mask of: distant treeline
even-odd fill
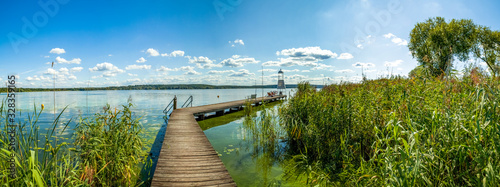
[[[248,86],[226,85],[218,85],[196,84],[173,84],[171,85],[137,85],[121,86],[99,87],[92,87],[70,88],[17,88],[16,92],[29,92],[56,91],[85,91],[106,90],[161,90],[184,89],[230,89],[253,88],[277,88],[277,85],[264,85]],[[285,85],[289,88],[296,88],[298,85]],[[7,92],[7,90],[4,86],[4,88],[0,88],[0,92]],[[316,87],[323,87],[320,85],[316,85]]]

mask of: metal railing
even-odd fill
[[[182,108],[186,107],[190,105],[192,108],[193,96],[190,96],[186,101],[181,107]]]
[[[166,115],[172,112],[173,110],[174,108],[175,110],[175,106],[177,102],[176,101],[177,99],[175,95],[174,97],[171,101],[163,111],[164,114]]]
[[[174,111],[173,110],[177,109],[177,98],[175,95],[174,97],[171,101],[163,111],[163,112],[165,115],[170,114]],[[193,97],[194,96],[190,96],[180,108],[184,108],[190,106],[192,107]]]

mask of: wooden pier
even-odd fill
[[[196,121],[195,116],[200,120],[203,120],[207,114],[214,113],[217,115],[223,115],[226,110],[240,109],[246,104],[247,100],[238,100],[229,102],[193,107],[177,109],[171,113],[166,130],[164,139],[152,181],[151,186],[237,186],[202,130]],[[266,102],[275,101],[287,97],[283,95],[282,96],[266,97],[257,98],[248,100],[256,105]]]

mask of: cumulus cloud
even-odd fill
[[[339,57],[336,59],[352,59],[353,57],[353,55],[349,53],[341,53]]]
[[[103,72],[102,76],[107,77],[113,77],[117,75],[118,73],[122,73],[125,72],[124,70],[120,69],[112,64],[107,62],[102,63],[98,64],[94,67],[88,69],[92,72],[97,71]]]
[[[187,71],[187,72],[183,74],[186,75],[199,75],[202,73],[197,72],[194,70],[189,70],[191,71]]]
[[[150,55],[151,56],[159,56],[160,55],[158,51],[156,49],[150,48],[146,50],[146,54]]]
[[[375,67],[375,64],[371,63],[365,63],[357,62],[351,65],[356,68],[371,68]]]
[[[134,74],[128,73],[129,76],[138,76],[138,74]]]
[[[335,70],[336,73],[353,73],[354,71],[350,69],[345,69],[341,70]]]
[[[220,64],[224,66],[231,67],[241,67],[245,65],[243,64],[253,63],[257,63],[261,61],[256,60],[253,58],[242,58],[238,55],[234,55],[230,58],[226,59],[222,61],[221,62]]]
[[[314,67],[310,69],[313,70],[323,70],[332,71],[334,67],[334,66],[324,64],[320,64],[320,63],[318,64]]]
[[[58,56],[57,58],[56,56],[56,63],[63,64],[79,64],[81,63],[81,59],[79,58],[75,58],[69,61],[65,59]]]
[[[276,52],[277,55],[289,56],[293,58],[296,58],[296,60],[307,61],[316,61],[323,60],[331,58],[336,58],[338,55],[329,50],[324,50],[319,47],[306,47],[304,48],[297,48],[285,49],[280,52]]]
[[[124,69],[129,70],[137,70],[146,69],[150,69],[151,67],[151,65],[136,65],[135,64],[131,65],[126,66],[126,68]]]
[[[61,48],[54,48],[52,49],[51,49],[49,53],[59,54],[63,54],[67,52],[63,49]]]
[[[229,73],[233,73],[236,71],[232,70],[225,70],[221,71],[214,70],[210,71],[209,70],[208,74],[218,74]]]
[[[83,70],[83,67],[73,67],[73,69],[72,67],[70,71],[73,72],[79,72]]]
[[[385,61],[384,66],[389,67],[395,67],[400,65],[403,61],[404,60],[397,60],[393,61]]]
[[[176,50],[172,52],[171,51],[170,56],[176,57],[179,56],[184,56],[185,52],[180,50]]]
[[[173,69],[162,66],[158,69],[155,70],[158,71],[194,71],[194,67],[190,66],[183,66],[179,68],[173,68]]]
[[[232,44],[231,47],[235,47],[236,44],[243,45],[244,45],[244,44],[243,40],[239,39],[237,39],[233,41],[229,41],[230,44]]]
[[[256,75],[254,73],[250,73],[248,70],[244,69],[240,69],[240,70],[229,75],[227,76],[232,77],[243,77],[252,75]]]
[[[142,57],[137,60],[135,61],[138,63],[143,63],[147,61],[147,60]]]
[[[162,57],[169,56],[175,57],[180,56],[184,56],[185,52],[180,50],[176,50],[170,53],[171,54],[165,53],[161,54]]]
[[[210,59],[207,57],[202,56],[196,57],[192,57],[188,56],[187,58],[189,58],[189,63],[194,63],[196,64],[198,68],[203,69],[211,69],[213,67],[222,67],[222,65],[220,64],[214,64],[215,61]]]
[[[389,34],[382,35],[386,38],[391,39],[392,42],[398,45],[407,45],[408,43],[407,41],[400,38],[391,33],[387,33]]]
[[[213,63],[213,60],[211,60],[207,57],[201,56],[197,57],[193,57],[189,58],[189,63],[199,63],[204,64]]]

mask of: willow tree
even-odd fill
[[[471,20],[462,19],[458,20],[453,19],[450,23],[446,23],[445,19],[441,17],[429,18],[426,22],[417,23],[410,34],[410,42],[408,46],[413,57],[433,76],[438,76],[444,74],[449,71],[453,64],[453,60],[456,58],[461,61],[465,61],[468,60],[474,46],[476,45],[478,32],[477,27]]]
[[[493,76],[497,77],[500,73],[500,31],[492,31],[487,27],[479,26],[478,28],[477,45],[474,46],[473,50],[475,57],[480,59],[484,61],[487,65]]]

